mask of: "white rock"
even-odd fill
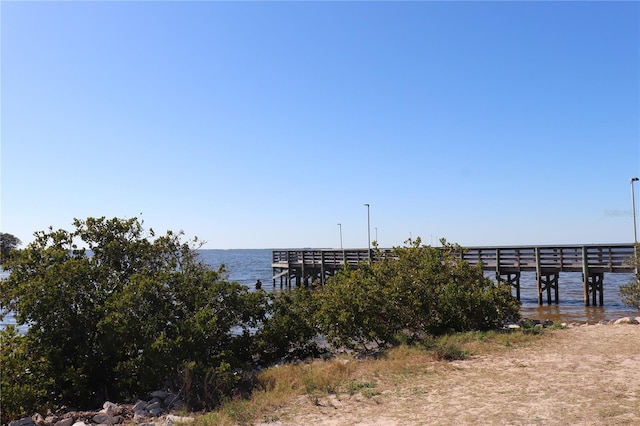
[[[81,421],[80,421],[73,423],[73,425],[71,426],[90,426],[85,423],[86,422]]]
[[[172,415],[167,415],[166,419],[164,424],[167,426],[171,426],[177,423],[183,424],[186,423],[192,423],[195,419],[192,417],[188,417]]]
[[[37,425],[44,425],[45,423],[45,419],[41,414],[37,413],[31,417],[34,424],[35,423]]]
[[[117,404],[108,401],[103,404],[103,408],[100,412],[105,413],[111,416],[118,414],[119,414],[120,408]]]
[[[640,323],[634,318],[628,317],[622,317],[624,318],[620,318],[613,323],[617,325],[620,324],[636,324]]]
[[[72,426],[73,422],[74,424],[74,419],[70,417],[61,420],[54,424],[56,425],[53,426]]]

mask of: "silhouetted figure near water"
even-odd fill
[[[261,289],[262,285],[261,281],[258,279],[255,284],[255,288],[257,289]]]

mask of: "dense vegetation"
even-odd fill
[[[22,243],[20,239],[11,234],[7,233],[0,232],[0,264],[4,263],[4,261],[8,256],[11,251],[19,247]]]
[[[218,405],[224,398],[251,390],[252,369],[286,357],[312,354],[317,349],[313,338],[321,334],[335,347],[378,349],[451,331],[482,330],[499,326],[503,320],[518,317],[518,305],[508,289],[483,277],[481,268],[456,259],[455,252],[461,248],[446,244],[443,250],[421,245],[419,239],[405,247],[399,247],[386,259],[337,274],[323,287],[313,291],[299,289],[291,294],[274,295],[263,291],[252,292],[240,284],[226,281],[224,268],[212,271],[198,258],[199,241],[182,242],[183,235],[170,232],[158,237],[151,229],[146,231],[137,219],[92,219],[74,221],[74,231],[51,230],[35,233],[35,240],[22,250],[13,251],[4,266],[12,272],[0,291],[0,309],[13,312],[18,323],[30,325],[23,336],[10,326],[0,333],[0,361],[2,365],[2,422],[38,410],[69,405],[90,407],[107,400],[125,400],[164,386],[179,391],[192,409],[207,409]]]
[[[506,319],[518,319],[519,303],[511,295],[510,286],[496,283],[484,276],[480,265],[472,265],[455,255],[462,249],[443,240],[443,248],[437,248],[422,245],[419,237],[407,246],[395,248],[390,256],[385,256],[375,263],[364,263],[357,270],[344,269],[315,294],[317,309],[315,317],[320,329],[330,342],[338,346],[367,349],[367,345],[387,346],[406,341],[416,341],[428,334],[437,335],[449,332],[477,330],[486,330],[500,326]]]
[[[640,257],[635,255],[627,261],[631,266],[636,268],[633,280],[628,283],[621,285],[619,290],[619,294],[624,304],[627,306],[640,308]],[[640,245],[636,247],[636,253],[640,252]]]

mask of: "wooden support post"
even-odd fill
[[[551,305],[552,299],[551,290],[554,289],[555,303],[559,304],[559,290],[558,286],[559,276],[559,270],[543,270],[541,259],[540,251],[539,247],[535,247],[536,276],[538,295],[538,301],[539,305],[543,305],[543,292],[546,291],[547,295],[547,303]]]
[[[543,304],[542,299],[542,286],[541,279],[542,271],[540,257],[540,251],[539,247],[535,247],[534,249],[536,266],[536,278],[537,286],[538,300],[538,304],[541,305]]]
[[[519,302],[521,300],[520,285],[520,271],[510,272],[504,272],[496,271],[496,277],[497,281],[505,283],[516,289],[516,297]]]
[[[602,306],[604,301],[603,294],[604,273],[595,273],[597,274],[593,274],[594,278],[594,288],[597,288],[599,291],[599,305]]]
[[[559,291],[558,287],[559,277],[559,271],[541,271],[537,278],[538,287],[539,291],[538,296],[539,304],[542,305],[542,295],[546,290],[547,296],[547,303],[551,304],[553,299],[552,296],[551,291],[553,288],[555,298],[554,303],[557,304],[559,303]]]
[[[586,283],[587,289],[586,306],[589,306],[589,294],[591,297],[591,302],[595,307],[598,300],[599,306],[603,306],[603,284],[604,272],[590,272],[585,281]]]
[[[587,247],[582,245],[582,267],[583,273],[582,271],[583,283],[583,294],[584,302],[585,306],[590,306],[589,297],[589,271],[588,260]]]
[[[501,267],[500,249],[496,247],[496,279],[498,282],[502,282],[506,283],[512,287],[515,287],[516,291],[516,297],[519,302],[520,300],[520,271],[516,271],[502,272]]]

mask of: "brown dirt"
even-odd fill
[[[416,425],[640,425],[640,325],[594,325],[551,331],[531,346],[512,349],[452,362],[433,362],[416,374],[378,381],[372,394],[337,395],[314,401],[308,397],[299,397],[281,409],[277,416],[279,420],[269,425],[357,425],[361,426]]]

